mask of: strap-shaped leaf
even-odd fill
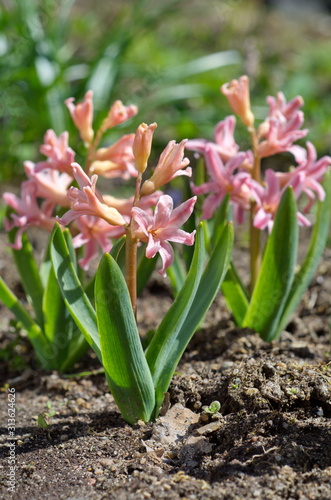
[[[78,278],[73,264],[70,255],[66,241],[62,231],[58,224],[57,224],[53,232],[51,248],[51,257],[54,269],[62,295],[69,311],[76,324],[102,363],[102,358],[100,348],[100,343],[97,325],[96,314]]]
[[[108,254],[103,255],[96,276],[95,290],[97,319],[100,338],[103,365],[105,369],[109,386],[113,396],[125,420],[132,424],[138,420],[149,421],[153,412],[155,404],[155,398],[153,382],[145,357],[138,332],[126,283],[121,270],[115,260]]]
[[[224,279],[222,283],[221,289],[227,304],[229,308],[233,315],[235,321],[237,325],[241,326],[244,318],[246,314],[249,303],[249,297],[246,288],[238,275],[233,263],[231,263]]]
[[[124,234],[122,237],[115,242],[110,252],[110,254],[118,263],[118,259],[119,257],[122,261],[122,254],[125,254],[125,245],[126,237]],[[91,302],[91,304],[94,304],[95,300],[94,294],[95,290],[95,274],[86,285],[84,289],[87,296]],[[119,264],[121,268],[122,270],[122,266]]]
[[[296,261],[298,241],[298,233],[297,210],[295,199],[291,188],[288,188],[283,195],[277,211],[272,231],[267,243],[259,275],[251,299],[246,315],[243,321],[243,326],[251,328],[258,332],[264,340],[269,341],[273,340],[278,329],[280,320],[293,280]]]
[[[66,324],[72,319],[68,315],[67,309],[62,296],[53,268],[52,267],[48,275],[48,280],[45,289],[43,299],[44,327],[44,331],[47,338],[52,343],[57,332],[66,332]]]
[[[173,295],[176,297],[181,289],[186,279],[187,273],[183,259],[180,257],[179,252],[175,252],[174,256],[174,260],[172,264],[167,271],[167,275],[170,281],[171,286]]]
[[[58,367],[58,371],[63,372],[67,372],[74,365],[76,361],[80,360],[82,356],[86,353],[89,348],[89,345],[86,340],[84,336],[77,328],[75,324],[73,329],[70,324],[70,331],[68,337],[69,341],[68,346],[66,353],[66,357],[59,360]]]
[[[205,253],[204,248],[204,229],[200,226],[197,235],[196,246],[191,266],[186,280],[180,292],[164,318],[146,350],[146,358],[150,367],[156,391],[156,416],[165,393],[178,363],[188,343],[210,306],[219,288],[229,264],[233,240],[233,229],[231,224],[224,231],[216,245],[202,276]]]
[[[33,254],[33,250],[26,233],[23,233],[22,238],[22,248],[19,250],[12,250],[16,266],[20,275],[21,282],[28,299],[31,303],[33,307],[37,321],[42,329],[43,325],[43,318],[42,303],[44,290],[38,270],[38,267]],[[9,239],[13,244],[17,230],[15,229],[9,232]]]
[[[137,272],[137,295],[140,295],[145,288],[155,268],[158,258],[157,254],[154,258],[147,258],[145,255],[145,248],[143,248],[143,253],[140,258],[138,263]]]
[[[188,343],[206,314],[218,291],[228,268],[230,262],[233,243],[233,227],[231,223],[225,227],[223,232],[215,246],[208,263],[199,282],[197,290],[187,312],[185,311],[184,321],[179,325],[175,325],[175,328],[166,330],[162,338],[158,338],[158,331],[154,336],[145,354],[151,368],[153,378],[156,389],[156,415],[157,415],[165,393],[169,386],[172,377],[178,363],[181,358]],[[192,262],[192,267],[195,263],[195,255]],[[169,313],[171,313],[171,307]]]
[[[33,346],[35,351],[38,357],[38,353],[42,351],[44,347],[48,342],[38,324],[33,320],[24,307],[18,299],[9,288],[0,276],[0,299],[4,304],[8,308],[12,311],[18,321],[20,321],[27,332],[30,341]]]
[[[326,173],[323,185],[326,195],[324,201],[318,203],[317,215],[312,234],[309,248],[305,258],[302,263],[299,270],[295,276],[281,319],[279,327],[277,332],[275,338],[279,336],[287,324],[290,316],[294,311],[299,303],[315,272],[318,264],[326,245],[329,234],[331,215],[331,170]]]
[[[230,196],[228,193],[223,199],[214,216],[213,221],[213,229],[212,234],[210,238],[210,249],[212,250],[216,244],[219,238],[222,233],[225,226],[228,221],[228,216]]]

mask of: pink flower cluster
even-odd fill
[[[163,265],[160,272],[164,277],[167,268],[171,265],[174,255],[169,241],[193,245],[195,232],[189,234],[179,228],[192,213],[196,198],[194,197],[173,210],[173,200],[158,189],[178,175],[191,175],[191,170],[186,168],[189,162],[184,156],[185,140],[178,144],[171,140],[160,157],[153,174],[144,183],[138,197],[123,199],[107,194],[102,195],[97,188],[98,174],[107,179],[116,177],[127,179],[141,175],[146,167],[150,153],[153,134],[157,124],[139,126],[136,134],[126,134],[109,147],[98,147],[104,132],[124,122],[137,114],[136,105],[124,106],[121,101],[115,101],[96,134],[93,128],[93,92],[88,90],[82,102],[75,105],[73,98],[66,99],[65,103],[87,149],[87,163],[85,171],[75,160],[75,153],[68,144],[68,132],[64,132],[57,137],[53,130],[47,130],[40,151],[47,159],[36,163],[27,160],[24,165],[26,174],[28,179],[21,184],[21,198],[7,191],[3,196],[4,201],[13,211],[5,221],[5,227],[7,231],[17,228],[15,241],[11,246],[18,251],[22,246],[22,234],[29,226],[39,226],[51,232],[56,220],[64,225],[69,225],[74,236],[73,243],[75,248],[84,247],[84,253],[78,264],[87,271],[92,260],[98,255],[99,247],[106,253],[112,249],[112,241],[122,236],[133,218],[136,239],[147,243],[146,256],[150,258],[160,253]],[[63,213],[62,217],[58,217],[58,213]],[[151,207],[155,207],[154,215]]]
[[[243,76],[239,79],[223,85],[220,89],[226,96],[232,109],[247,127],[253,138],[253,149],[242,153],[235,140],[234,135],[236,120],[235,116],[229,116],[215,126],[214,142],[203,139],[188,140],[186,148],[204,156],[209,181],[199,186],[192,185],[194,195],[207,195],[203,203],[203,218],[207,219],[211,217],[226,194],[230,194],[230,199],[235,211],[236,219],[240,224],[243,220],[244,212],[253,208],[254,214],[253,225],[261,230],[267,228],[271,231],[275,215],[284,190],[291,185],[297,199],[303,192],[308,198],[308,202],[302,212],[307,213],[316,198],[322,201],[325,195],[321,182],[325,172],[331,163],[331,159],[328,155],[318,160],[314,146],[310,142],[306,142],[306,149],[293,143],[307,135],[308,130],[301,128],[304,121],[304,115],[302,111],[303,99],[299,96],[288,102],[280,91],[276,97],[268,97],[269,112],[265,120],[254,130],[254,116],[251,111],[247,76]],[[260,166],[261,159],[285,152],[292,154],[296,164],[286,173],[266,169],[263,181],[254,177],[253,172],[257,162]],[[303,225],[311,225],[303,213],[298,212],[298,224]]]

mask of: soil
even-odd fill
[[[236,328],[221,296],[217,297],[202,328],[192,339],[169,388],[170,406],[167,412],[154,423],[130,426],[123,421],[110,394],[98,362],[92,354],[88,354],[74,369],[70,377],[56,372],[48,373],[37,370],[29,343],[22,333],[17,334],[10,326],[10,314],[0,305],[2,361],[1,371],[1,444],[0,498],[29,499],[114,499],[118,500],[163,499],[264,499],[331,500],[331,379],[330,346],[331,280],[331,250],[327,249],[310,288],[302,298],[300,307],[279,340],[269,344],[263,342],[253,331]],[[142,331],[157,325],[161,313],[169,307],[171,300],[168,288],[159,280],[154,279],[139,301],[139,321]],[[0,272],[19,295],[20,287],[4,244],[4,234],[1,238]],[[7,425],[8,387],[16,390],[16,432],[14,441],[9,440]],[[11,442],[15,442],[15,492],[8,490],[8,459]],[[216,414],[207,413],[203,406],[209,406],[215,400],[222,405]]]

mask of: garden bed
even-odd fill
[[[251,331],[236,328],[221,296],[217,297],[207,317],[205,326],[193,338],[180,364],[169,389],[170,405],[167,412],[154,423],[129,426],[123,421],[110,394],[97,360],[89,354],[74,369],[75,377],[37,371],[28,342],[23,337],[17,345],[11,344],[16,334],[8,326],[9,313],[1,306],[1,346],[8,359],[4,355],[1,370],[1,388],[6,384],[15,389],[16,399],[15,493],[7,490],[8,469],[7,392],[3,388],[1,410],[2,423],[0,489],[2,498],[31,499],[151,499],[238,499],[242,498],[281,499],[329,499],[331,475],[331,366],[330,362],[331,252],[328,248],[309,289],[302,299],[298,313],[291,321],[280,340],[267,344]],[[158,280],[154,280],[140,299],[138,320],[143,331],[152,328],[172,302],[167,287]],[[1,266],[4,277],[18,292],[19,288],[7,251],[2,244]],[[218,415],[209,415],[202,408],[216,400],[222,404]],[[36,421],[42,413],[44,417],[44,429]]]

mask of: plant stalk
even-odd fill
[[[132,217],[130,222],[126,228],[126,281],[129,292],[130,297],[133,311],[136,318],[137,306],[137,252],[138,240],[134,234],[134,225],[135,223]],[[134,207],[138,205],[140,198],[140,191],[142,180],[142,174],[139,172],[136,182],[133,206]]]
[[[261,264],[260,233],[260,230],[253,225],[253,223],[255,212],[255,207],[256,203],[252,201],[250,212],[250,273],[251,279],[250,284],[251,294],[253,291],[258,277]],[[255,128],[252,127],[249,131],[250,132],[254,159],[253,169],[251,174],[253,179],[259,183],[261,183],[261,159],[257,153],[258,149],[258,140]]]

